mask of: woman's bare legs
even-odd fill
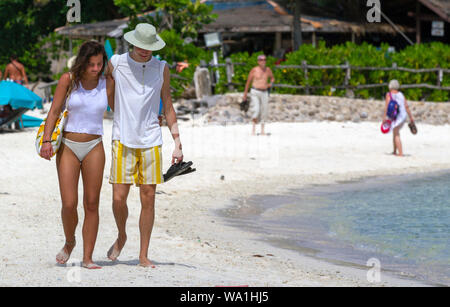
[[[402,145],[400,138],[400,132],[401,126],[398,126],[394,128],[393,133],[394,153],[394,154],[399,156],[403,156]],[[398,150],[398,155],[397,153]]]
[[[118,257],[125,244],[127,239],[126,230],[126,223],[128,216],[127,198],[130,190],[130,184],[113,184],[113,212],[115,219],[118,231],[118,236],[116,241],[111,247],[107,253],[107,257],[114,262]]]
[[[82,232],[83,236],[83,266],[90,268],[101,268],[94,264],[92,258],[98,232],[99,222],[99,210],[100,192],[102,184],[105,161],[105,155],[102,141],[93,148],[83,160],[81,164],[81,171],[83,182],[83,188],[84,192],[83,201],[85,215]]]
[[[56,261],[61,264],[63,264],[67,262],[75,245],[75,232],[78,222],[77,208],[78,194],[78,183],[80,171],[80,163],[76,156],[62,143],[60,149],[56,157],[56,161],[62,204],[61,214],[66,243],[61,251],[56,257]]]

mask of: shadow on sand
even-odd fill
[[[139,266],[139,262],[138,258],[133,260],[129,260],[123,261],[118,260],[116,261],[95,261],[95,265],[96,264],[102,267],[111,267],[119,265],[135,266],[137,267]],[[165,265],[166,266],[181,266],[183,267],[196,269],[196,267],[194,266],[172,262],[160,262],[152,260],[152,262],[156,267]],[[70,259],[69,262],[65,264],[60,264],[56,263],[55,266],[64,268],[65,267],[81,266],[82,265],[80,261],[70,262]]]

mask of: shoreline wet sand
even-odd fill
[[[422,174],[365,177],[355,180],[338,181],[333,184],[314,184],[296,189],[292,189],[283,194],[258,194],[243,198],[233,199],[233,205],[215,212],[225,220],[227,224],[259,235],[259,239],[274,246],[296,251],[300,254],[339,265],[354,267],[367,270],[367,262],[371,259],[379,260],[382,274],[419,281],[438,286],[449,286],[449,278],[448,269],[445,264],[448,260],[442,258],[429,260],[425,263],[423,257],[423,250],[420,260],[409,254],[408,258],[390,255],[393,251],[380,248],[377,242],[365,243],[362,239],[351,242],[343,236],[339,236],[332,228],[338,226],[339,229],[350,225],[334,225],[327,215],[340,213],[329,209],[329,204],[339,202],[344,206],[347,197],[351,197],[356,192],[362,194],[366,191],[378,190],[387,193],[386,188],[402,190],[400,188],[406,184],[417,186],[422,184],[432,185],[434,180],[449,180],[450,170],[445,170]],[[433,242],[432,253],[437,253],[436,237],[425,238]],[[374,211],[379,215],[383,212],[373,210],[362,214],[374,215]],[[408,244],[428,244],[411,239]],[[404,198],[405,202],[414,202],[414,199]],[[374,231],[371,224],[365,231]],[[437,221],[436,228],[445,221]],[[372,207],[377,207],[377,202],[371,202]],[[409,247],[403,246],[403,252],[408,251]],[[424,202],[422,206],[429,206],[433,204]],[[403,209],[399,208],[395,213],[400,214]],[[341,195],[340,199],[332,199],[337,195]],[[439,200],[445,202],[445,196]],[[364,237],[364,232],[357,235]],[[355,237],[354,233],[348,237]],[[417,210],[415,207],[408,210]],[[441,214],[449,215],[442,211]],[[402,222],[408,224],[408,220]],[[427,197],[436,196],[431,194]]]

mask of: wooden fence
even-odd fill
[[[351,85],[350,83],[352,70],[359,71],[401,71],[415,73],[428,73],[433,72],[437,74],[437,81],[436,85],[424,83],[416,84],[402,84],[401,89],[414,88],[425,88],[437,90],[450,90],[450,86],[442,86],[442,82],[444,73],[450,73],[450,69],[439,68],[414,69],[403,67],[398,67],[395,62],[392,67],[368,67],[352,66],[347,62],[342,65],[308,65],[306,61],[302,61],[302,65],[278,65],[274,66],[274,69],[303,69],[305,82],[308,83],[308,70],[339,69],[345,71],[344,84],[336,85],[320,85],[314,86],[306,84],[304,85],[280,84],[273,84],[273,87],[283,88],[304,89],[307,95],[310,90],[328,88],[351,90],[365,89],[381,87],[387,87],[389,83],[384,83],[357,85]],[[232,80],[234,73],[234,66],[243,65],[248,65],[245,63],[233,63],[231,59],[227,58],[225,64],[206,64],[204,61],[201,65],[202,67],[211,68],[210,72],[213,81],[213,72],[214,68],[222,67],[226,67],[226,84],[230,91],[234,90],[234,86],[245,85],[241,83],[234,83]]]
[[[309,65],[304,60],[301,65],[276,65],[273,69],[299,69],[303,70],[305,80],[308,81],[308,70],[339,69],[345,71],[344,84],[338,85],[311,85],[273,84],[273,87],[278,88],[304,89],[306,94],[310,94],[310,90],[329,88],[351,90],[353,90],[388,87],[388,83],[382,83],[358,85],[351,85],[350,83],[352,70],[359,71],[401,71],[415,73],[428,73],[433,72],[437,74],[437,80],[436,85],[426,83],[414,84],[402,84],[401,89],[416,88],[424,88],[436,90],[450,90],[450,86],[442,86],[443,77],[445,73],[450,73],[450,69],[446,69],[438,67],[436,68],[414,69],[402,67],[397,67],[395,62],[392,67],[366,67],[352,66],[347,62],[342,65]],[[202,60],[200,66],[209,69],[211,80],[215,80],[215,68],[225,67],[226,75],[226,84],[229,91],[233,91],[235,86],[245,85],[245,84],[233,82],[232,80],[234,73],[234,66],[244,66],[248,64],[244,63],[233,63],[231,58],[227,58],[225,63],[215,64],[207,63]],[[55,85],[59,81],[55,81],[39,88],[44,89],[46,98],[48,101],[51,96],[51,86]],[[170,78],[180,79],[186,81],[190,80],[176,74],[172,73]],[[177,66],[175,62],[169,67],[173,68]],[[213,86],[217,85],[213,81]]]

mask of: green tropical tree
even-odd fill
[[[67,1],[61,0],[0,0],[0,69],[4,69],[5,65],[9,62],[9,57],[13,54],[17,55],[22,63],[26,66],[27,72],[33,79],[39,76],[49,75],[50,65],[49,58],[53,57],[53,53],[58,54],[60,50],[68,48],[67,41],[60,36],[54,34],[55,28],[67,25],[66,16],[68,10]],[[87,23],[111,19],[121,17],[118,7],[115,6],[113,0],[97,0],[95,1],[81,1],[81,23]]]
[[[214,21],[217,15],[211,13],[213,8],[212,6],[200,2],[200,0],[193,1],[189,0],[168,0],[164,1],[152,0],[114,0],[115,5],[119,7],[122,14],[130,17],[129,28],[132,29],[140,22],[147,22],[156,26],[158,31],[167,30],[173,30],[183,38],[190,37],[195,38],[199,29],[204,25]],[[150,11],[151,12],[138,17],[138,15]]]

